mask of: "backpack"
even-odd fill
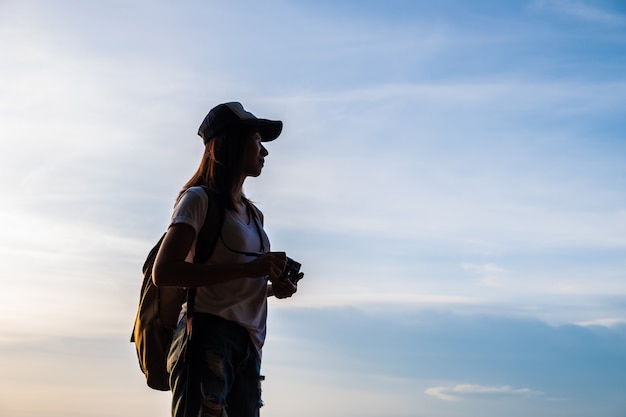
[[[188,289],[176,287],[158,287],[153,284],[152,271],[154,262],[165,235],[164,233],[157,243],[150,251],[143,265],[143,280],[140,295],[140,300],[130,341],[135,343],[140,367],[146,378],[147,384],[152,389],[164,391],[170,390],[169,383],[169,374],[167,370],[167,359],[180,312],[183,302],[188,301],[188,319],[192,314],[195,288]],[[225,210],[221,204],[211,204],[217,201],[206,187],[202,187],[209,196],[209,205],[204,223],[198,236],[194,258],[194,263],[203,263],[210,257],[221,233]],[[212,207],[217,205],[217,210]]]

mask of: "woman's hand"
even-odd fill
[[[272,281],[271,285],[272,289],[271,290],[270,295],[274,295],[276,298],[281,299],[290,297],[297,292],[297,285],[288,279],[284,278],[280,279]],[[302,279],[304,275],[303,273],[299,273],[298,280]]]
[[[270,252],[260,256],[249,263],[251,277],[268,277],[271,282],[278,281],[283,274],[286,263],[286,252]]]

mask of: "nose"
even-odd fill
[[[266,156],[270,153],[268,151],[261,143],[261,155],[265,157]]]

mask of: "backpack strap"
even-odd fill
[[[210,190],[206,186],[202,186],[208,197],[208,204],[207,211],[204,223],[199,233],[196,245],[196,249],[194,257],[194,263],[203,263],[207,261],[213,253],[216,243],[219,238],[224,221],[225,213],[225,208],[220,202],[216,193]]]
[[[216,194],[208,189],[206,186],[202,186],[208,197],[208,202],[207,211],[204,223],[198,235],[194,257],[194,263],[203,263],[210,258],[215,248],[218,239],[221,234],[221,230],[224,222],[225,212],[225,208],[219,201]],[[196,288],[189,288],[187,292],[187,323],[186,323],[188,338],[191,338],[192,323],[195,301]]]

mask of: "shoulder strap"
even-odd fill
[[[260,242],[261,248],[261,252],[264,253],[266,249],[265,250],[265,245],[263,237],[261,230],[263,222],[263,216],[259,209],[253,204],[247,200],[245,200],[246,205],[251,219],[254,223]]]
[[[255,219],[259,221],[261,225],[263,225],[264,219],[262,212],[251,202],[249,200],[245,200],[245,203],[250,213],[251,212],[252,213],[255,218]]]
[[[204,223],[198,235],[194,257],[194,263],[203,263],[210,258],[213,252],[220,235],[224,221],[225,213],[225,209],[215,194],[209,190],[206,186],[202,186],[203,190],[207,193],[208,199],[207,211]],[[187,329],[188,337],[191,337],[192,322],[195,300],[196,288],[189,288],[187,292]]]
[[[207,211],[204,223],[199,233],[196,245],[196,250],[194,256],[194,263],[202,263],[207,261],[213,253],[216,243],[219,238],[224,221],[225,213],[225,209],[214,192],[210,191],[206,186],[202,187],[208,197],[208,202]]]

